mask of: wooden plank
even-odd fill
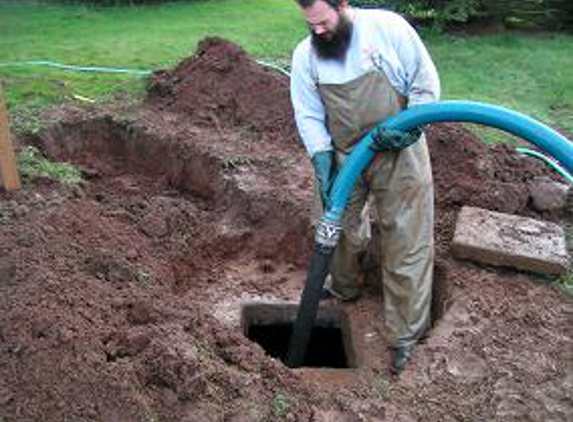
[[[17,167],[15,154],[10,132],[8,114],[5,105],[2,91],[0,88],[0,172],[5,189],[10,190],[19,189],[21,185]]]

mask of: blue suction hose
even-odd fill
[[[296,319],[294,323],[286,363],[290,367],[298,367],[303,364],[316,317],[324,283],[332,256],[342,230],[341,222],[349,197],[361,174],[368,166],[376,154],[370,147],[373,142],[373,136],[378,128],[383,128],[406,131],[424,125],[441,122],[464,122],[480,124],[506,131],[531,143],[552,157],[571,173],[573,173],[573,143],[546,125],[520,113],[502,107],[484,103],[465,101],[445,101],[428,104],[413,106],[388,119],[362,138],[346,160],[333,185],[329,199],[330,205],[317,226],[315,237],[315,243],[308,270],[307,277]]]
[[[399,130],[409,130],[422,125],[441,122],[464,122],[481,124],[502,130],[528,141],[555,159],[571,173],[573,169],[573,142],[567,139],[546,125],[520,113],[499,106],[469,101],[446,101],[429,104],[414,106],[392,117],[378,127]],[[370,163],[376,153],[369,148],[373,141],[372,136],[374,131],[370,131],[358,144],[353,152],[346,161],[334,183],[330,197],[331,205],[324,215],[324,219],[334,222],[340,222],[350,194],[361,174]]]

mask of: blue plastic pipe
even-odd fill
[[[462,122],[475,123],[493,127],[510,133],[531,143],[552,157],[573,174],[573,142],[567,139],[546,125],[528,116],[506,108],[489,104],[467,101],[445,101],[434,103],[414,106],[392,117],[378,126],[382,128],[405,130],[409,130],[422,125],[441,122]],[[346,160],[334,183],[330,197],[330,205],[322,219],[332,222],[340,222],[350,195],[357,181],[361,174],[371,162],[375,154],[370,147],[373,141],[372,135],[375,131],[370,131],[358,144]]]

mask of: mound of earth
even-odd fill
[[[29,180],[19,192],[0,192],[0,421],[283,421],[513,421],[536,420],[567,421],[573,419],[571,362],[573,305],[565,293],[524,273],[473,266],[453,259],[449,247],[458,210],[465,204],[558,221],[566,216],[538,214],[530,205],[528,185],[536,176],[553,177],[545,167],[504,147],[489,148],[459,124],[437,124],[428,131],[436,187],[437,247],[433,328],[400,379],[388,378],[382,300],[378,287],[370,280],[360,301],[341,306],[349,317],[359,366],[349,369],[288,369],[243,335],[240,314],[242,304],[254,302],[294,302],[299,300],[313,233],[310,217],[313,176],[310,163],[296,137],[288,95],[288,78],[261,67],[236,45],[217,38],[201,42],[196,54],[173,69],[155,74],[145,104],[129,110],[122,107],[84,108],[70,105],[54,109],[46,118],[52,122],[40,133],[20,140],[40,147],[51,159],[71,161],[83,171],[86,181],[74,188],[46,180]],[[378,273],[374,249],[364,258],[371,274]]]
[[[288,78],[275,70],[262,67],[241,48],[220,38],[208,38],[198,44],[195,55],[183,61],[171,71],[156,72],[150,82],[147,103],[157,108],[170,110],[184,114],[195,123],[203,123],[213,126],[237,126],[262,133],[270,137],[295,135],[290,103]]]

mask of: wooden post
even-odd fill
[[[2,91],[0,88],[0,171],[3,183],[6,190],[10,190],[19,189],[21,186],[19,175],[17,170],[16,159],[10,132],[8,114],[5,105]]]

